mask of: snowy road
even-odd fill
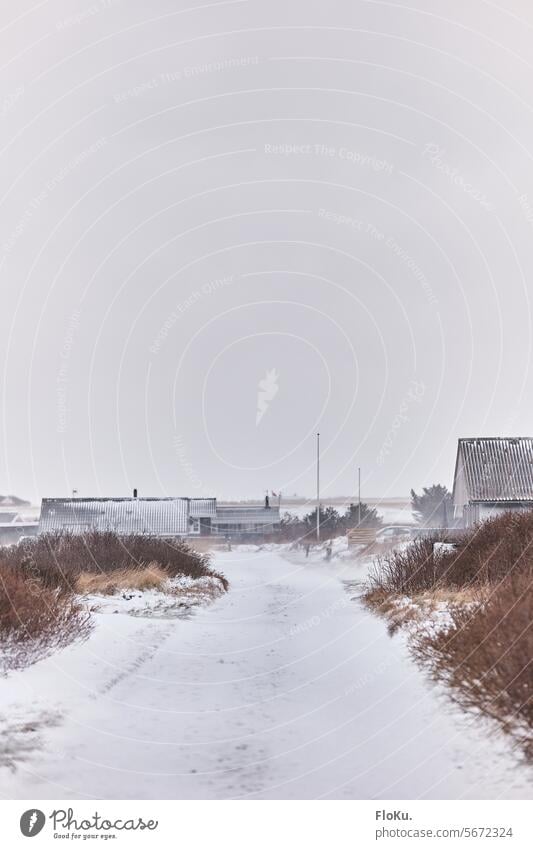
[[[0,767],[0,795],[9,798],[390,798],[532,798],[531,771],[517,764],[506,742],[461,716],[445,697],[430,686],[408,656],[401,637],[389,638],[384,624],[353,599],[344,582],[361,574],[355,564],[292,563],[275,553],[239,552],[217,554],[216,564],[231,579],[231,592],[189,620],[136,618],[119,614],[102,614],[91,639],[0,682],[1,763],[16,762],[16,771]]]

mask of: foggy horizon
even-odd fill
[[[0,492],[30,499],[69,495],[73,489],[86,496],[171,495],[262,498],[266,489],[315,498],[315,432],[321,432],[321,490],[324,498],[355,492],[356,468],[361,465],[363,498],[401,497],[436,482],[451,487],[459,437],[529,435],[533,409],[530,366],[533,193],[529,42],[531,8],[515,2],[516,13],[489,5],[436,3],[407,11],[397,3],[384,4],[342,0],[314,9],[303,3],[219,2],[179,9],[169,0],[155,3],[54,0],[51,5],[3,7],[0,31],[4,61],[0,97],[4,186],[0,203],[2,422]]]

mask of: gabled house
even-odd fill
[[[533,509],[533,437],[502,437],[490,438],[480,438],[459,439],[453,487],[454,518],[462,520],[465,528],[494,516],[510,511]]]

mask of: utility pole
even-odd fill
[[[358,525],[362,524],[361,523],[361,469],[362,468],[358,467]]]
[[[320,433],[317,433],[317,484],[316,507],[316,534],[317,542],[321,541],[320,540]]]

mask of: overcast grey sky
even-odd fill
[[[2,370],[0,490],[27,496],[127,494],[135,484],[143,495],[261,496],[265,489],[312,494],[314,487],[314,433],[321,430],[324,492],[334,494],[354,491],[356,465],[362,465],[364,493],[374,496],[398,495],[439,480],[450,485],[458,436],[532,434],[530,293],[533,268],[533,8],[526,2],[415,0],[411,3],[346,0],[317,4],[302,0],[240,0],[233,2],[102,0],[1,1],[0,27],[0,229],[0,363]]]

